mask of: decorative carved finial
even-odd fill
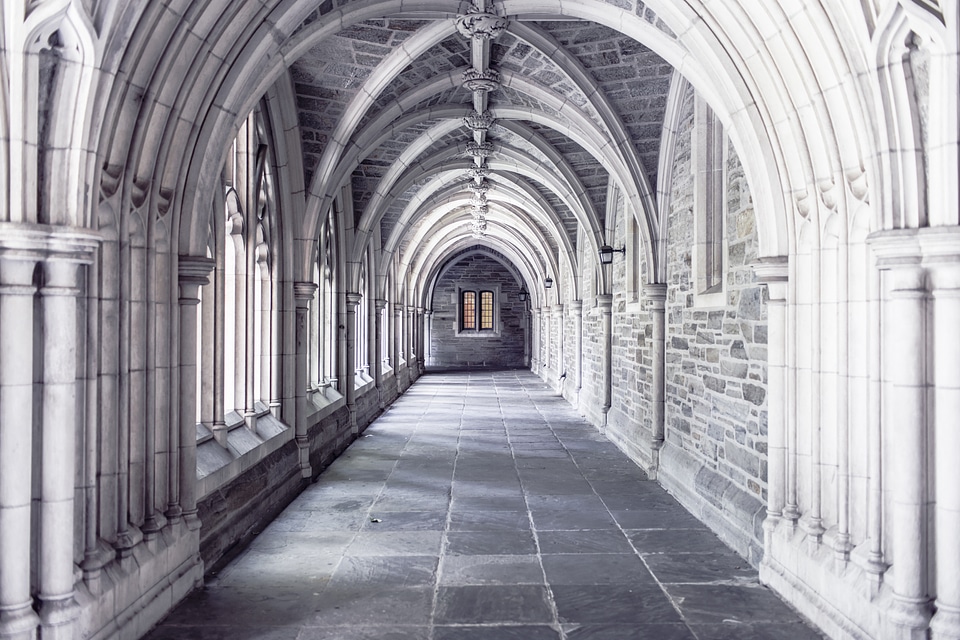
[[[472,131],[487,131],[493,125],[496,120],[486,109],[482,114],[475,111],[471,114],[463,118],[464,125]]]
[[[466,146],[464,154],[467,156],[471,156],[475,158],[486,158],[492,155],[494,151],[493,143],[488,142],[478,143],[474,142],[469,142]]]
[[[457,29],[464,37],[472,39],[493,39],[500,35],[508,26],[508,20],[485,8],[478,7],[474,2],[465,15],[460,15],[456,20]]]
[[[501,85],[501,77],[498,71],[491,69],[484,71],[480,71],[471,66],[462,73],[462,83],[464,87],[471,91],[477,91],[488,92],[496,90]]]
[[[478,183],[479,183],[490,175],[490,170],[485,163],[478,166],[473,167],[468,170],[468,177]]]

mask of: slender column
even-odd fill
[[[810,448],[810,460],[809,467],[810,479],[809,510],[801,519],[800,523],[803,530],[815,541],[819,544],[825,531],[822,520],[822,471],[823,467],[822,454],[822,422],[821,405],[823,400],[820,391],[823,376],[821,362],[821,321],[822,309],[820,277],[822,254],[819,247],[812,249],[809,265],[812,288],[806,293],[809,297],[808,330],[809,337],[805,345],[808,349],[809,367],[808,376]]]
[[[197,514],[196,439],[197,322],[200,287],[208,283],[208,275],[214,266],[214,260],[198,256],[180,256],[178,261],[179,293],[179,441],[179,481],[180,505],[185,523],[190,530],[198,530],[201,524]]]
[[[394,307],[394,337],[392,346],[393,348],[393,364],[395,375],[399,376],[399,368],[400,364],[403,359],[403,317],[404,305],[395,302]]]
[[[346,404],[348,408],[351,433],[356,436],[359,432],[356,416],[356,391],[355,387],[356,371],[356,311],[361,299],[361,294],[351,292],[346,294],[346,349],[345,394]]]
[[[772,533],[782,518],[786,494],[786,418],[787,412],[785,392],[786,341],[787,257],[763,258],[754,268],[759,280],[766,284],[768,293],[767,313],[768,317],[768,378],[767,393],[768,415],[768,500],[764,524],[766,557],[770,550]]]
[[[383,386],[382,381],[384,356],[383,351],[382,328],[383,311],[386,305],[386,301],[382,299],[375,299],[373,307],[373,336],[370,341],[371,345],[371,360],[373,367],[373,375],[375,384],[377,389],[379,405],[381,409],[384,407],[383,398]]]
[[[425,348],[424,344],[425,326],[425,315],[423,307],[416,307],[416,317],[417,321],[415,326],[416,344],[416,350],[418,366],[418,374],[422,374],[425,362],[424,358]]]
[[[73,564],[75,448],[76,429],[77,317],[77,287],[78,263],[66,260],[55,260],[44,263],[44,285],[41,290],[43,322],[43,368],[40,508],[39,567],[39,588],[41,632],[43,638],[70,639],[74,637],[74,622],[79,611],[74,598]]]
[[[601,316],[601,338],[602,342],[601,359],[602,392],[603,400],[602,411],[604,415],[604,427],[606,423],[606,416],[612,404],[611,386],[612,368],[612,302],[613,296],[609,294],[601,294],[596,297]]]
[[[937,346],[933,352],[935,419],[935,455],[936,491],[935,531],[936,549],[936,610],[931,623],[933,640],[960,639],[960,527],[960,432],[955,421],[960,413],[960,370],[957,365],[960,360],[960,336],[956,333],[960,323],[960,265],[954,264],[934,269],[932,276],[933,292],[933,344]]]
[[[873,587],[878,589],[887,565],[884,555],[884,511],[883,488],[882,386],[881,355],[882,348],[881,275],[879,270],[871,269],[869,279],[870,296],[868,317],[869,353],[868,410],[868,529],[869,543],[866,570],[873,579]]]
[[[308,344],[310,304],[318,287],[314,282],[294,282],[294,292],[296,307],[296,412],[295,420],[296,440],[299,451],[299,461],[302,478],[310,478],[312,474],[308,434],[306,394],[309,390],[310,384],[308,373]]]
[[[406,333],[407,359],[408,370],[412,369],[416,362],[415,330],[416,322],[416,308],[410,305],[407,309],[407,329]]]
[[[542,339],[541,332],[540,314],[541,312],[540,308],[533,308],[531,311],[532,320],[531,325],[531,352],[532,354],[531,367],[534,372],[539,375],[540,355],[540,347]]]
[[[531,366],[531,341],[532,339],[530,327],[530,314],[524,302],[524,307],[522,313],[522,324],[524,351],[523,362],[524,366],[529,367]]]
[[[259,366],[260,381],[259,396],[262,401],[269,404],[272,399],[272,381],[279,373],[273,369],[272,348],[272,310],[271,306],[273,282],[270,273],[270,262],[265,245],[260,245],[257,250],[258,254],[258,268],[261,280],[261,286],[260,307],[258,311],[260,319],[260,349],[258,366]]]
[[[786,362],[784,370],[786,379],[786,429],[785,452],[786,494],[782,517],[792,526],[796,526],[800,517],[797,482],[798,478],[798,436],[797,432],[798,410],[797,338],[798,329],[797,314],[798,304],[788,304],[786,308],[787,316],[787,327]],[[787,300],[796,300],[797,271],[795,258],[788,266]]]
[[[432,326],[433,310],[426,310],[424,313],[424,345],[423,349],[424,355],[424,364],[432,364]]]
[[[545,347],[543,366],[543,375],[544,379],[549,379],[551,369],[552,357],[551,351],[553,344],[553,329],[551,319],[551,311],[549,306],[543,308],[541,317],[544,325]]]
[[[574,322],[573,334],[574,344],[574,372],[576,379],[576,390],[578,405],[579,403],[579,395],[582,388],[582,348],[583,328],[582,321],[583,305],[582,300],[575,300],[568,303],[568,310]]]
[[[34,281],[35,259],[13,257],[0,257],[0,351],[4,360],[0,365],[0,577],[0,638],[24,640],[35,638],[35,630],[39,620],[32,607],[31,586],[31,507],[33,395],[33,349]]]
[[[652,419],[651,440],[652,466],[655,471],[659,466],[659,451],[663,445],[665,434],[665,305],[667,290],[667,285],[663,283],[654,283],[644,286],[644,293],[649,303],[649,310],[651,315],[652,329],[651,359],[652,365]]]
[[[894,597],[888,620],[893,625],[888,637],[917,639],[925,638],[930,614],[927,573],[928,523],[926,484],[927,467],[925,361],[926,348],[924,330],[926,307],[925,275],[922,269],[915,267],[902,267],[884,272],[886,291],[884,302],[884,393],[885,399],[883,427],[884,441],[894,455],[890,455],[892,484],[892,534],[891,545],[894,567],[893,585]]]
[[[565,374],[564,351],[564,305],[559,303],[553,307],[553,314],[555,319],[557,338],[558,351],[557,355],[556,372],[559,388],[560,384],[560,376]]]

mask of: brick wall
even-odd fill
[[[470,254],[463,257],[444,274],[437,284],[433,299],[433,316],[431,322],[431,340],[428,363],[435,366],[481,366],[524,367],[524,334],[523,327],[525,303],[521,303],[518,298],[520,288],[513,275],[497,260],[481,254]],[[499,296],[494,300],[499,309],[499,332],[484,332],[458,333],[457,326],[458,283],[468,283],[492,290],[499,288]]]

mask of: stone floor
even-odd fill
[[[421,378],[236,559],[191,596],[147,637],[151,640],[183,639],[358,640],[568,640],[821,638],[776,596],[758,583],[756,572],[717,538],[529,372],[433,374]]]

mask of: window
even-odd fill
[[[495,292],[491,290],[460,290],[459,318],[460,316],[459,328],[460,332],[473,331],[494,331],[496,322]]]
[[[461,331],[466,330],[476,330],[476,291],[463,291],[461,294]]]
[[[695,247],[693,262],[697,301],[700,305],[714,305],[723,304],[724,251],[725,183],[724,161],[726,140],[722,125],[716,115],[704,101],[697,99],[695,116],[694,157],[695,166],[694,241]]]
[[[480,330],[493,330],[493,292],[489,291],[482,291],[480,294],[481,303],[480,310]]]

